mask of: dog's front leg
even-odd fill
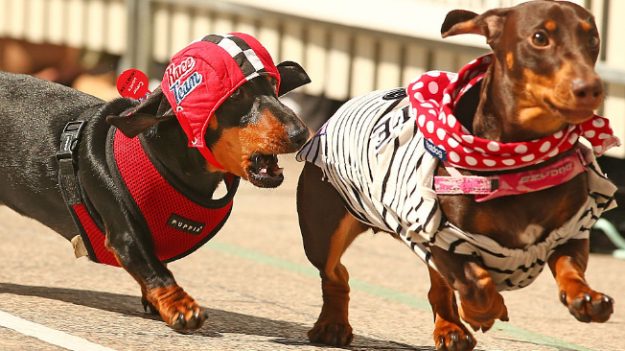
[[[128,271],[141,286],[143,307],[149,307],[151,312],[158,313],[169,326],[176,330],[188,330],[199,329],[207,317],[207,312],[194,301],[176,282],[172,274],[163,263],[159,261],[154,252],[150,238],[142,238],[140,232],[129,228],[124,225],[107,226],[107,239],[108,247],[112,250],[121,266]]]
[[[493,326],[496,320],[508,321],[508,313],[502,296],[497,290],[492,278],[488,272],[470,257],[451,253],[436,247],[432,247],[432,257],[439,271],[447,280],[453,288],[459,292],[460,304],[459,312],[462,319],[466,322],[476,331],[481,330],[485,333]]]
[[[587,264],[589,252],[589,242],[586,238],[582,240],[571,240],[565,244],[557,248],[548,260],[549,266],[556,280],[560,293],[560,299],[563,304],[568,307],[571,314],[580,321],[585,322],[604,322],[608,320],[613,312],[613,299],[605,294],[595,291],[591,289],[585,279],[585,272]]]
[[[436,349],[440,351],[452,350],[457,351],[468,351],[473,350],[476,344],[475,339],[459,319],[458,308],[453,290],[439,272],[429,267],[429,272],[431,285],[428,297],[430,303],[434,314],[435,328],[433,335]]]

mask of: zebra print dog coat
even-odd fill
[[[395,233],[423,260],[436,269],[430,258],[430,247],[435,246],[457,254],[480,257],[485,267],[490,273],[498,290],[512,290],[528,286],[543,269],[549,256],[556,247],[571,239],[584,239],[589,237],[590,228],[603,212],[616,206],[613,197],[616,188],[603,174],[589,151],[588,155],[593,161],[587,166],[589,195],[583,207],[563,226],[551,232],[546,239],[524,249],[515,249],[504,247],[488,237],[475,233],[467,233],[444,220],[433,187],[433,177],[439,160],[424,149],[424,136],[417,128],[415,115],[411,112],[404,88],[387,91],[377,91],[352,99],[342,106],[336,113],[300,151],[297,156],[298,161],[310,162],[322,169],[325,177],[342,196],[349,211],[361,222],[388,232]]]

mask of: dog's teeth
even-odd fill
[[[268,174],[268,169],[266,168],[262,168],[259,170],[259,174],[264,175]]]

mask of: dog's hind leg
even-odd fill
[[[589,250],[589,243],[587,239],[580,240],[571,240],[565,244],[557,248],[548,261],[551,270],[556,280],[560,293],[560,300],[569,310],[572,315],[581,322],[604,322],[608,320],[613,312],[613,299],[605,294],[595,291],[586,282],[584,273],[587,265]]]
[[[342,255],[358,234],[368,230],[367,226],[358,221],[345,209],[342,199],[335,189],[329,183],[322,181],[322,170],[311,164],[306,164],[299,180],[297,195],[297,205],[301,230],[306,254],[311,263],[319,269],[322,281],[323,304],[321,312],[315,325],[308,333],[309,341],[338,346],[348,345],[352,340],[353,336],[351,327],[348,320],[349,286],[348,282],[349,276],[346,268],[341,264],[340,259]]]
[[[458,312],[458,308],[453,290],[442,276],[435,270],[429,267],[429,272],[431,287],[428,296],[434,314],[435,328],[433,335],[434,340],[437,350],[441,351],[445,350],[464,351],[473,350],[476,344],[475,339],[461,321]]]

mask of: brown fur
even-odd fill
[[[442,37],[459,34],[480,33],[486,37],[494,52],[495,60],[482,82],[477,110],[473,116],[462,116],[465,107],[455,111],[461,120],[473,120],[473,133],[480,137],[504,142],[527,141],[551,134],[571,124],[587,120],[603,98],[602,91],[597,88],[597,77],[593,67],[598,53],[595,47],[582,46],[589,40],[582,35],[596,35],[596,27],[581,35],[576,28],[591,16],[584,8],[565,2],[537,1],[505,9],[495,9],[479,15],[466,11],[452,11],[443,24]],[[346,211],[339,193],[328,183],[323,181],[320,169],[308,162],[304,167],[298,186],[298,213],[307,257],[322,273],[323,309],[309,336],[311,341],[340,346],[349,344],[352,338],[352,329],[347,319],[348,293],[348,273],[339,258],[357,234],[367,229],[365,225],[357,226],[357,220]],[[483,234],[510,248],[523,248],[542,240],[552,230],[561,226],[578,211],[586,199],[587,179],[583,173],[567,183],[538,192],[495,199],[478,204],[469,195],[439,196],[440,207],[448,221],[466,231]],[[428,297],[434,313],[435,325],[433,336],[437,350],[471,351],[477,343],[461,320],[476,330],[488,331],[497,319],[508,321],[508,313],[502,296],[496,289],[492,279],[477,259],[448,252],[433,246],[430,253],[438,271],[430,269],[431,288]],[[607,320],[612,312],[612,299],[591,289],[584,278],[588,252],[588,240],[572,240],[556,250],[549,260],[549,265],[557,281],[563,302],[578,320],[602,322]],[[557,41],[550,37],[546,46],[537,47],[531,40],[535,28],[550,31],[550,35],[560,35]],[[522,235],[530,224],[544,229],[536,237],[526,238]],[[439,167],[436,174],[447,174],[445,168]],[[458,292],[460,307],[456,304],[454,290]],[[560,155],[546,162],[554,162],[567,155]],[[478,96],[472,92],[468,98]]]

